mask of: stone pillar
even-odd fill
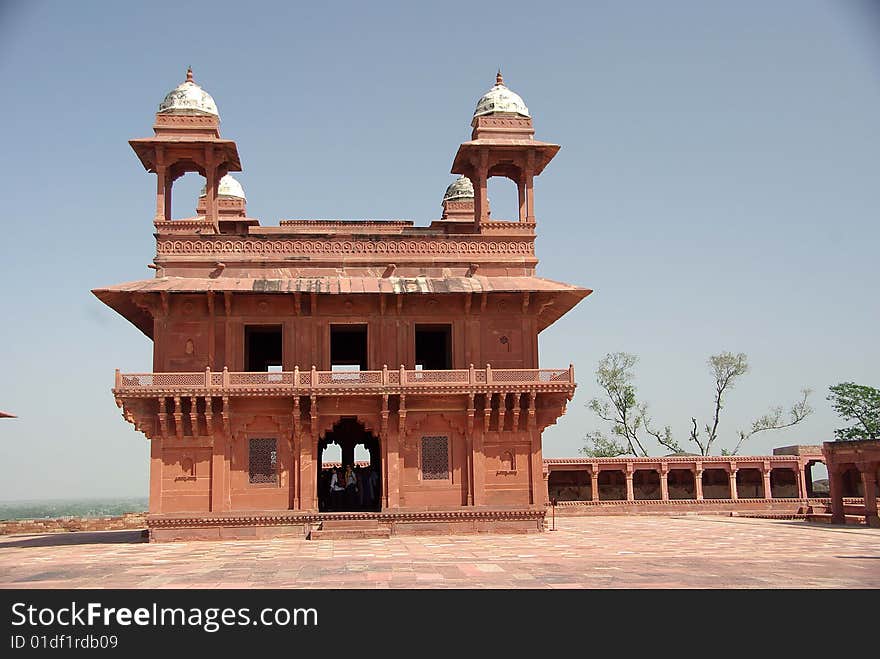
[[[466,475],[466,505],[470,506],[474,506],[474,433],[475,415],[476,411],[475,407],[474,394],[470,394],[468,399],[467,420],[465,440],[465,447],[466,457],[465,461]],[[470,364],[470,382],[474,382],[473,364]]]
[[[772,499],[771,475],[771,468],[765,464],[762,470],[764,490],[764,499]]]
[[[167,168],[163,165],[157,165],[157,199],[155,220],[165,220],[170,219],[167,217],[166,196],[168,194],[167,175]]]
[[[694,476],[695,490],[696,500],[703,500],[703,493],[702,482],[703,468],[701,462],[696,462],[694,468]]]
[[[316,496],[317,492],[317,462],[319,458],[316,434],[309,433],[304,435],[301,443],[300,460],[300,501],[301,509],[305,511],[313,511],[317,509],[318,504]]]
[[[534,182],[535,156],[534,151],[529,150],[526,157],[526,163],[525,186],[527,211],[526,222],[535,222],[534,207]]]
[[[477,429],[474,434],[472,459],[474,475],[473,479],[474,483],[474,491],[473,496],[474,506],[480,506],[485,505],[485,477],[484,434],[482,429]]]
[[[738,500],[738,496],[736,476],[738,469],[735,467],[731,467],[729,471],[730,495],[731,500]]]
[[[340,445],[341,451],[341,460],[343,465],[353,465],[354,461],[355,447],[353,442],[349,441],[344,444],[345,445]]]
[[[599,468],[595,464],[591,470],[591,501],[600,501],[599,492]]]
[[[634,496],[633,479],[634,473],[632,469],[632,465],[628,464],[625,472],[626,486],[626,497],[627,501],[634,501]]]
[[[393,510],[400,508],[400,475],[399,454],[400,436],[398,430],[390,430],[388,434],[386,457],[385,463],[386,467],[386,478],[384,483],[385,493],[386,508]]]
[[[485,148],[480,151],[477,164],[475,168],[476,180],[472,180],[475,194],[475,217],[477,222],[480,223],[488,221],[489,217],[488,194],[487,189],[488,167],[488,152]]]
[[[217,223],[217,214],[216,210],[217,202],[217,172],[214,161],[213,146],[209,145],[205,147],[205,158],[206,164],[205,168],[206,188],[206,220],[211,223]]]
[[[473,431],[472,427],[466,432],[466,468],[467,472],[466,477],[466,488],[467,492],[466,499],[466,505],[470,506],[474,506],[474,467],[473,452],[474,448]]]
[[[544,479],[540,432],[536,430],[529,431],[530,440],[530,486],[531,492],[530,503],[537,506],[542,506],[546,504],[547,500],[547,488]]]
[[[150,514],[160,514],[162,511],[162,469],[163,465],[162,460],[162,440],[157,438],[150,441],[150,483],[149,506],[148,510]]]
[[[289,446],[291,458],[290,471],[290,481],[289,506],[291,510],[299,510],[300,473],[299,468],[301,438],[296,430],[292,430]]]
[[[667,464],[661,464],[659,472],[660,478],[661,500],[665,501],[669,501],[668,477],[669,468]]]
[[[226,471],[227,466],[226,453],[227,440],[225,435],[213,437],[213,445],[211,467],[211,511],[215,512],[228,510],[228,506],[224,505],[228,499],[226,491],[227,476]]]
[[[800,465],[798,465],[794,470],[795,472],[799,495],[801,499],[807,499],[807,493],[805,485],[805,480]]]
[[[869,463],[859,465],[863,486],[867,526],[875,528],[880,528],[880,517],[878,517],[877,497],[876,466]]]
[[[835,465],[833,472],[831,467],[828,470],[830,495],[832,510],[832,523],[845,524],[845,518],[843,504],[843,489],[842,474]]]
[[[528,215],[527,200],[524,178],[520,178],[517,182],[519,209],[519,222],[525,222]]]

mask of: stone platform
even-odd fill
[[[305,513],[290,511],[245,512],[195,515],[151,515],[146,518],[150,540],[154,542],[202,540],[264,539],[279,537],[307,537],[327,523],[336,524],[343,522],[368,523],[386,531],[390,535],[435,535],[489,533],[537,533],[543,529],[546,512],[544,508],[531,508],[423,510],[384,512],[330,513]]]
[[[569,517],[556,519],[557,530],[538,534],[479,534],[444,536],[393,535],[387,539],[308,541],[303,537],[221,542],[145,543],[138,532],[73,533],[0,537],[0,588],[11,588],[465,588],[880,588],[880,529],[710,515],[674,517]]]

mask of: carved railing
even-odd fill
[[[207,370],[200,372],[123,373],[116,371],[115,386],[116,392],[148,392],[152,390],[185,389],[221,389],[226,390],[258,388],[299,389],[313,390],[349,388],[356,389],[375,389],[427,386],[431,388],[485,386],[575,385],[574,370],[571,366],[566,369],[494,369],[490,366],[480,370],[472,366],[468,369],[447,370],[389,369],[366,371],[331,371],[305,370],[258,372],[232,372],[225,369],[221,372]]]

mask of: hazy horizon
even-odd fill
[[[728,395],[715,452],[734,447],[737,432],[776,404],[788,407],[809,386],[815,413],[793,429],[757,434],[740,453],[767,454],[776,446],[822,443],[844,424],[825,399],[829,386],[845,380],[878,387],[880,307],[876,291],[880,172],[880,10],[872,2],[799,1],[716,3],[680,0],[663,3],[409,3],[177,3],[164,0],[152,3],[7,2],[0,6],[0,80],[7,101],[0,108],[0,173],[7,210],[0,256],[5,319],[0,328],[0,408],[20,418],[0,420],[0,500],[146,496],[150,444],[122,418],[110,392],[115,367],[132,373],[152,370],[152,342],[90,293],[93,288],[152,277],[155,176],[146,173],[126,141],[150,135],[156,106],[193,66],[196,81],[218,102],[222,137],[237,141],[249,214],[272,226],[282,218],[410,218],[423,227],[438,216],[454,152],[468,138],[475,101],[493,84],[497,67],[533,113],[537,139],[562,144],[560,153],[535,182],[538,275],[596,291],[539,336],[542,367],[575,367],[579,387],[564,417],[544,433],[544,457],[576,456],[587,431],[607,428],[584,405],[598,392],[593,372],[606,352],[624,351],[639,355],[638,388],[658,426],[670,424],[684,449],[692,415],[703,425],[711,414],[713,382],[705,360],[723,350],[748,353],[752,369]],[[201,180],[190,174],[175,186],[174,217],[192,215]],[[489,192],[494,217],[511,217],[517,200],[513,185],[493,179]]]

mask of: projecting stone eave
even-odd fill
[[[259,294],[303,294],[356,296],[385,294],[396,295],[423,295],[440,296],[491,293],[523,293],[524,310],[530,305],[538,320],[538,332],[542,331],[555,322],[590,294],[592,290],[537,277],[506,277],[462,276],[437,278],[429,277],[296,277],[284,279],[252,278],[231,278],[161,277],[130,282],[91,290],[95,296],[138,328],[149,338],[153,339],[153,316],[149,308],[162,304],[162,295],[210,293]]]
[[[129,140],[130,145],[146,170],[152,173],[156,173],[156,144],[161,144],[168,149],[178,146],[200,144],[204,143],[212,145],[217,151],[217,160],[225,163],[226,172],[239,172],[243,170],[235,141],[223,139],[209,139],[202,137],[176,137],[165,137],[143,138]]]
[[[147,309],[135,303],[134,296],[130,294],[122,294],[109,288],[92,289],[92,293],[101,301],[137,327],[144,335],[153,341],[153,318]]]
[[[533,175],[540,175],[546,166],[560,150],[560,145],[533,140],[522,139],[500,140],[475,139],[462,143],[457,150],[450,172],[453,174],[468,175],[472,173],[473,163],[478,156],[481,150],[491,147],[493,152],[500,153],[507,151],[521,153],[525,150],[534,152],[536,156]]]

